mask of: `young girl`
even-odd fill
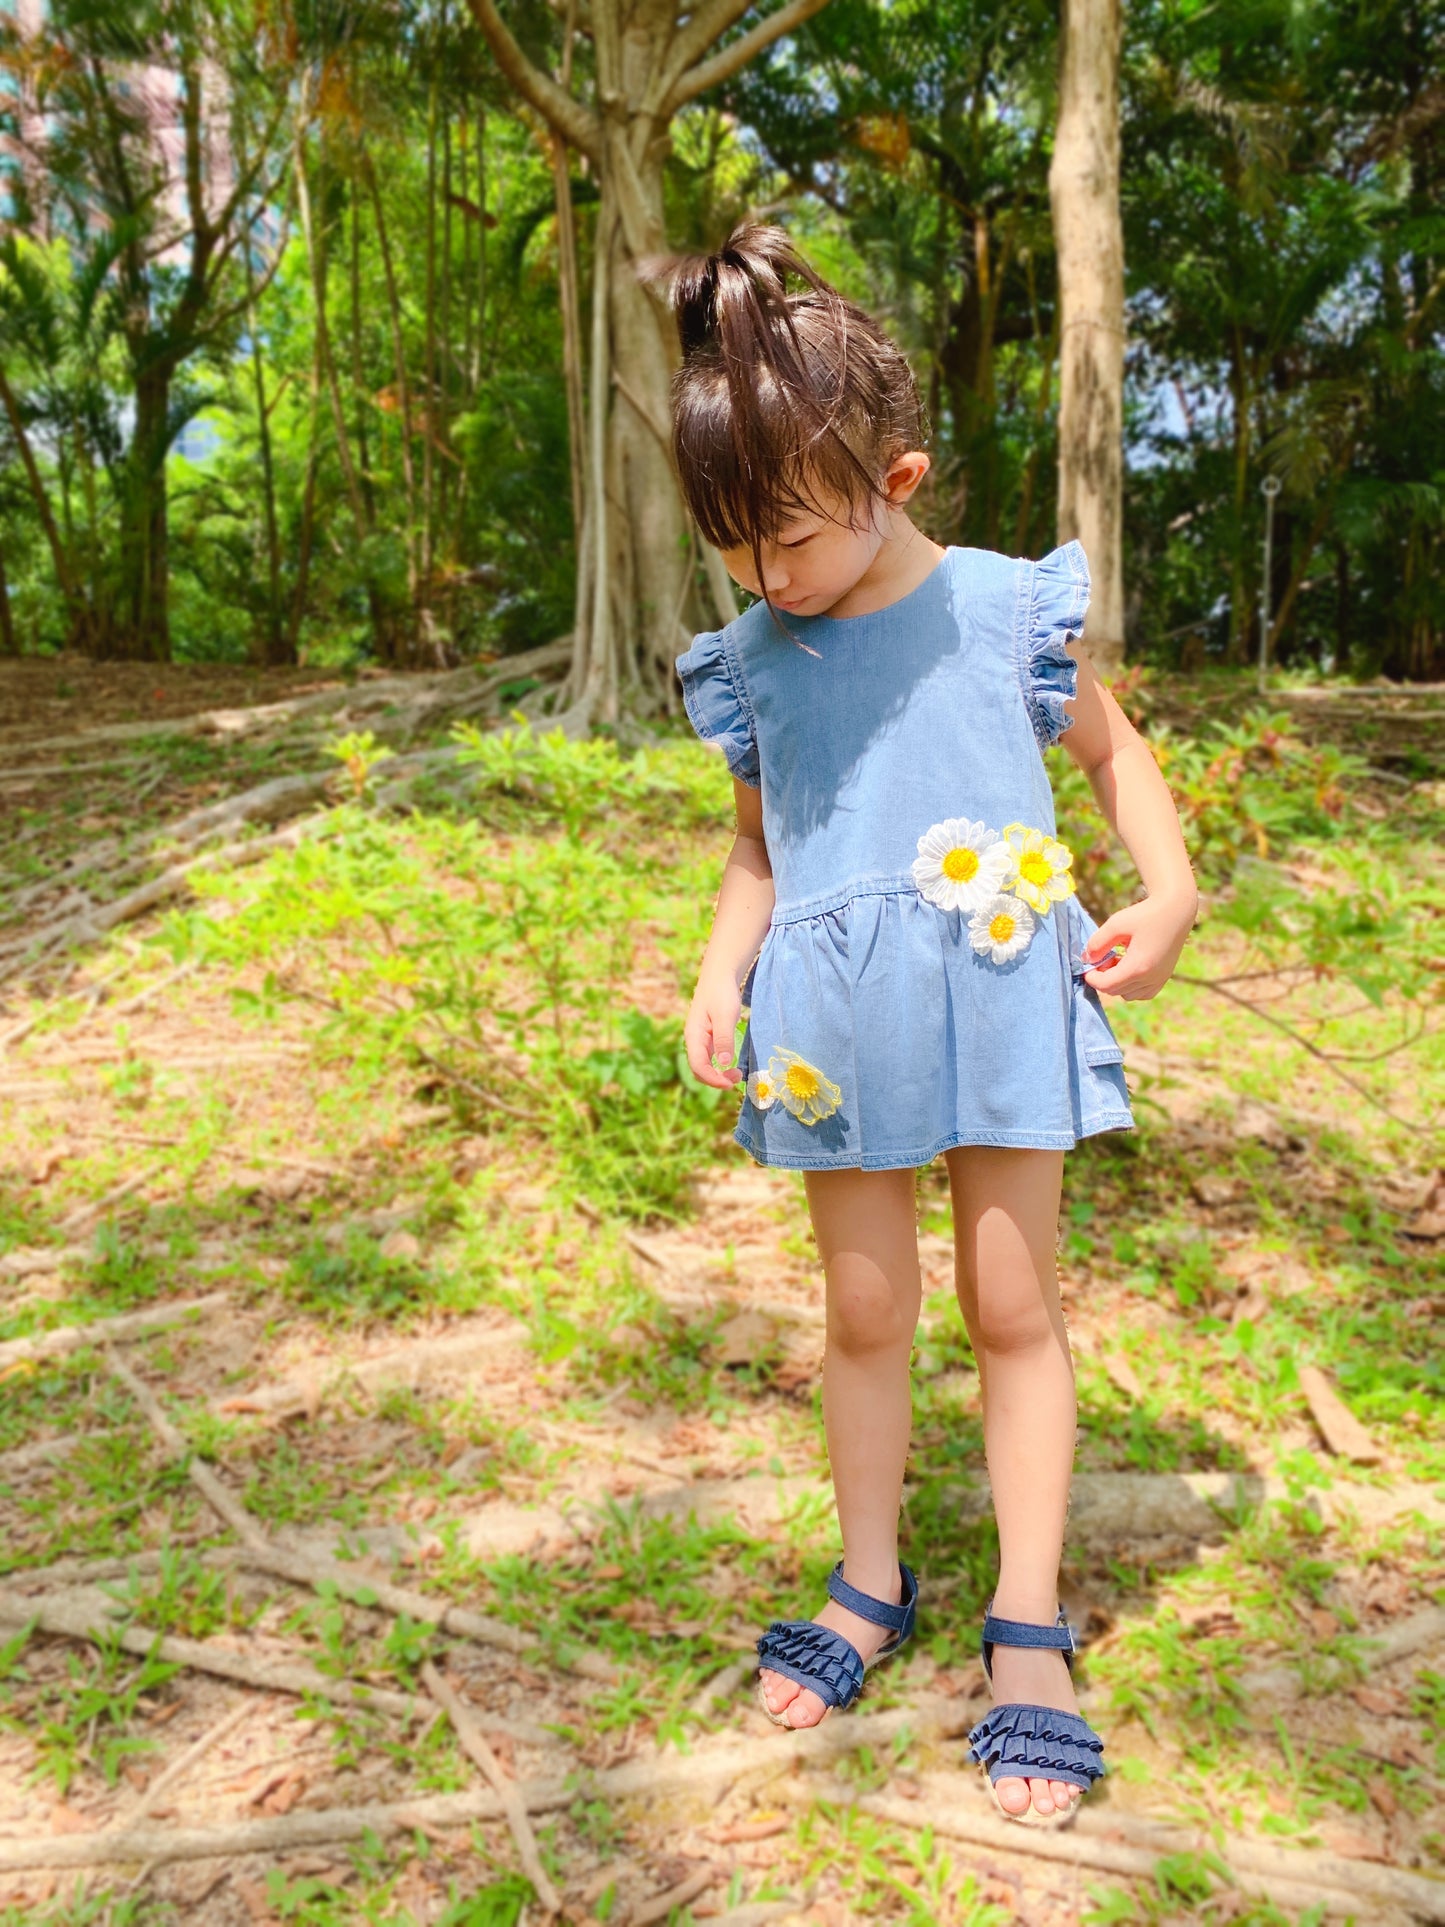
[[[934,544],[906,511],[929,466],[912,376],[879,326],[810,271],[778,230],[739,229],[719,254],[677,266],[672,289],[685,357],[675,385],[675,455],[691,512],[737,582],[760,600],[719,633],[701,635],[678,663],[689,717],[701,738],[720,745],[736,781],[737,829],[685,1033],[692,1069],[713,1086],[745,1085],[737,1139],[761,1164],[802,1170],[826,1283],[825,1425],[844,1551],[816,1620],[774,1623],[759,1642],[761,1701],[775,1723],[807,1728],[858,1698],[866,1668],[912,1635],[919,1588],[898,1556],[897,1528],[910,1427],[909,1359],[920,1303],[914,1173],[941,1153],[947,1158],[955,1229],[957,1293],[978,1367],[1002,1563],[981,1639],[995,1704],[968,1739],[1007,1817],[1061,1824],[1103,1768],[1101,1740],[1078,1714],[1070,1673],[1075,1642],[1056,1592],[1075,1436],[1075,1386],[1054,1266],[1063,1151],[1084,1135],[1132,1125],[1121,1055],[1097,993],[1153,997],[1171,974],[1196,914],[1196,892],[1171,798],[1149,752],[1076,647],[1089,595],[1085,555],[1075,541],[1036,563]],[[1042,748],[1062,738],[1134,858],[1148,894],[1096,928],[1075,898],[1070,852],[1057,841]],[[751,1008],[740,1062],[732,1057],[742,1003]]]

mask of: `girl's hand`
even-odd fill
[[[741,993],[736,981],[730,974],[720,978],[704,976],[699,979],[684,1028],[684,1039],[689,1065],[694,1073],[703,1083],[719,1089],[728,1089],[740,1083],[742,1074],[732,1063],[734,1040],[741,1009]],[[713,1055],[718,1057],[718,1067],[712,1063]]]
[[[1083,980],[1099,991],[1131,1001],[1151,998],[1157,994],[1174,970],[1197,914],[1197,894],[1191,892],[1187,897],[1149,899],[1133,904],[1109,917],[1087,942],[1084,957],[1096,965],[1119,943],[1126,946],[1124,957],[1086,972]]]

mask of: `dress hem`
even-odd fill
[[[915,1153],[872,1153],[857,1157],[817,1157],[769,1155],[738,1128],[733,1132],[734,1140],[760,1164],[768,1168],[802,1170],[825,1169],[850,1169],[868,1171],[920,1168],[948,1149],[972,1146],[1058,1150],[1071,1150],[1085,1138],[1111,1130],[1136,1128],[1134,1118],[1129,1111],[1108,1112],[1074,1133],[980,1132],[950,1134],[936,1141],[931,1148]]]

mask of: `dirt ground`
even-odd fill
[[[771,1728],[751,1697],[748,1658],[762,1618],[833,1533],[815,1407],[822,1342],[820,1294],[800,1184],[734,1159],[698,1180],[691,1219],[673,1228],[598,1224],[515,1149],[458,1122],[411,1078],[382,1074],[365,1090],[300,1007],[249,1015],[235,1000],[262,980],[172,964],[141,917],[100,948],[0,987],[0,1314],[0,1625],[0,1923],[30,1924],[503,1923],[519,1847],[490,1787],[521,1789],[570,1920],[954,1924],[1251,1921],[1444,1919],[1438,1719],[1428,1662],[1441,1643],[1438,1563],[1445,1505],[1388,1443],[1364,1463],[1336,1455],[1310,1524],[1291,1498],[1276,1538],[1233,1506],[1235,1475],[1281,1498],[1280,1464],[1312,1469],[1330,1457],[1303,1403],[1267,1442],[1248,1403],[1223,1398],[1205,1426],[1171,1390],[1224,1336],[1315,1284],[1318,1251],[1355,1254],[1355,1182],[1316,1134],[1237,1104],[1209,1070],[1158,1087],[1170,1143],[1159,1181],[1221,1258],[1203,1332],[1083,1243],[1063,1247],[1063,1292],[1086,1405],[1064,1599],[1089,1641],[1084,1704],[1119,1762],[1070,1833],[1034,1837],[998,1821],[960,1742],[989,1703],[971,1629],[941,1630],[991,1544],[976,1495],[936,1496],[951,1431],[977,1432],[977,1384],[956,1336],[951,1251],[938,1183],[924,1183],[920,1427],[904,1510],[922,1560],[932,1531],[954,1534],[929,1636],[871,1678],[860,1709],[799,1738]],[[74,808],[74,775],[61,768],[11,783],[46,739],[319,693],[314,673],[0,662],[0,859],[49,914],[56,884],[35,853],[127,835],[133,765]],[[1426,1326],[1444,1309],[1430,1171],[1401,1169],[1379,1204]],[[2,1642],[38,1612],[106,1629],[120,1592],[134,1624],[194,1644],[147,1656],[44,1630],[13,1652]],[[227,790],[221,745],[161,764],[145,807],[172,818]],[[528,1276],[576,1278],[581,1341],[541,1342],[515,1312]],[[349,1271],[439,1289],[344,1318],[326,1297]],[[1310,1199],[1309,1257],[1286,1249],[1249,1173],[1267,1156],[1269,1197]],[[478,1768],[419,1669],[429,1655],[487,1740],[497,1774]],[[67,1329],[199,1302],[178,1324],[63,1348]],[[1192,1764],[1180,1709],[1201,1722],[1234,1706],[1239,1746]],[[1252,1531],[1269,1606],[1239,1596],[1231,1540]],[[386,1586],[474,1616],[432,1638]],[[127,1383],[130,1372],[185,1435],[193,1472]],[[697,1363],[720,1415],[676,1396],[678,1361]],[[600,1614],[637,1635],[630,1654],[587,1633]],[[1199,1857],[1238,1846],[1232,1880],[1212,1886]],[[1167,1625],[1157,1659],[1128,1672],[1147,1624]],[[203,1487],[207,1474],[234,1507],[228,1531]],[[528,1612],[530,1586],[545,1588],[552,1626]],[[1174,1439],[1139,1472],[1145,1432]]]

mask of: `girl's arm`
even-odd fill
[[[1081,655],[1072,725],[1059,740],[1089,781],[1102,813],[1124,841],[1146,888],[1146,898],[1109,916],[1089,940],[1084,954],[1092,960],[1103,959],[1117,943],[1127,946],[1125,956],[1111,966],[1085,972],[1085,981],[1097,989],[1135,1001],[1156,995],[1174,969],[1197,914],[1197,891],[1172,796],[1146,744],[1100,681],[1087,658]]]
[[[726,1089],[740,1082],[741,1074],[732,1064],[733,1043],[741,1006],[741,985],[766,933],[776,897],[771,865],[764,837],[760,791],[734,779],[737,834],[725,868],[713,924],[684,1031],[689,1066],[702,1082]],[[720,1067],[712,1065],[715,1053]]]

